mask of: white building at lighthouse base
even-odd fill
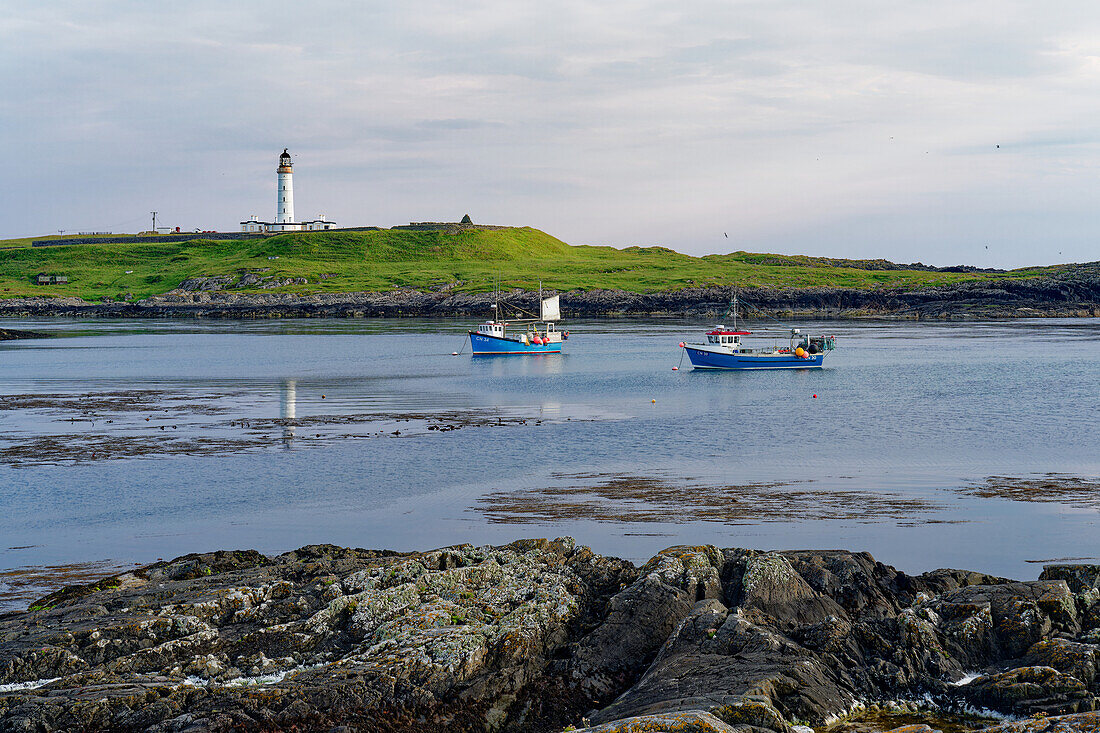
[[[240,222],[241,232],[257,232],[266,233],[300,231],[317,231],[337,228],[336,222],[327,220],[324,214],[320,214],[317,219],[303,222],[291,222],[275,223],[263,221],[259,221],[255,215],[251,216],[249,220]]]

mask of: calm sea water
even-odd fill
[[[696,340],[705,324],[695,321],[588,321],[571,323],[566,355],[475,358],[449,355],[464,345],[465,320],[130,321],[9,321],[3,326],[51,331],[55,339],[0,343],[0,464],[0,569],[94,560],[141,562],[212,549],[254,548],[271,553],[320,542],[375,548],[424,549],[460,542],[499,543],[521,537],[571,535],[601,552],[640,560],[679,542],[763,548],[842,548],[866,551],[908,572],[953,565],[1020,578],[1034,578],[1045,559],[1100,557],[1100,437],[1100,320],[1049,320],[1007,323],[801,323],[805,329],[836,334],[838,346],[823,370],[737,373],[677,371],[680,339]],[[437,413],[450,425],[477,424],[446,430],[427,429]]]

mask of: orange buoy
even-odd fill
[[[798,347],[795,351],[795,355],[800,358],[801,358],[806,356],[806,352],[802,347]]]

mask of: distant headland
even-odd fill
[[[475,224],[468,215],[458,222],[417,222],[389,229],[366,227],[280,233],[246,232],[31,238],[0,241],[0,316],[214,317],[479,316],[487,313],[495,281],[519,307],[532,305],[539,289],[562,293],[562,308],[570,317],[700,315],[723,312],[733,291],[766,313],[831,318],[955,319],[1100,316],[1100,262],[1030,267],[1007,271],[964,266],[934,267],[922,264],[739,252],[693,257],[662,247],[572,246],[534,228]]]

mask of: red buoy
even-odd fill
[[[815,398],[816,400],[817,396],[815,393],[813,396],[814,400]]]
[[[685,342],[681,341],[678,345],[680,348],[684,348],[685,346]]]

